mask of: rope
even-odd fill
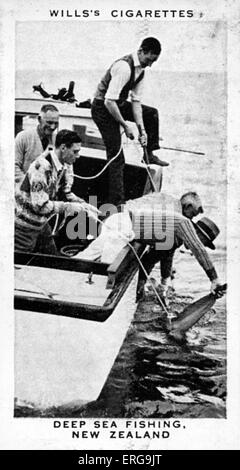
[[[123,234],[118,230],[117,231],[118,233],[120,238],[122,238],[131,249],[133,252],[140,266],[143,271],[146,278],[150,283],[157,298],[161,306],[165,312],[167,316],[168,320],[171,326],[171,319],[173,316],[168,310],[164,304],[155,287],[154,284],[146,270],[141,260],[133,246],[131,244]],[[96,215],[95,218],[100,224],[104,225],[104,222],[100,220]],[[114,230],[106,226],[104,226],[109,230]]]
[[[119,150],[117,154],[110,160],[107,163],[100,172],[95,175],[87,177],[85,177],[74,174],[74,178],[75,177],[82,180],[91,180],[99,177],[108,167],[119,155],[122,150],[122,145],[121,145]]]
[[[100,172],[95,175],[87,177],[80,176],[75,174],[73,176],[79,179],[84,180],[91,180],[97,178],[103,174],[103,173],[114,160],[117,159],[123,148],[122,143],[121,143],[120,147],[116,155],[111,159],[110,159]],[[121,134],[122,135],[124,132],[121,133]]]

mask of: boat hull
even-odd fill
[[[17,407],[29,407],[43,411],[52,408],[74,406],[94,401],[98,398],[123,342],[132,319],[136,308],[135,298],[136,286],[136,276],[135,274],[124,295],[110,317],[103,323],[62,316],[20,310],[16,310],[15,331],[15,394]]]

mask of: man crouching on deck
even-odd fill
[[[46,245],[46,236],[44,239],[44,244],[40,242],[44,235],[45,230],[48,225],[48,220],[55,214],[64,214],[66,217],[82,210],[89,211],[89,215],[94,214],[97,210],[70,191],[73,183],[73,175],[69,170],[69,165],[73,164],[79,156],[79,152],[81,147],[81,138],[73,131],[64,129],[57,133],[55,144],[55,149],[47,154],[41,155],[32,162],[24,178],[20,184],[16,186],[15,199],[15,250],[26,252],[38,252],[57,255],[57,249],[53,237],[48,237],[49,242]]]

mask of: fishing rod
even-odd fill
[[[186,150],[184,149],[174,148],[162,146],[159,148],[173,151],[177,151],[180,152],[193,154],[200,155],[205,155],[205,153],[201,152]]]

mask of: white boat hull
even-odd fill
[[[43,410],[53,407],[72,406],[93,401],[98,398],[123,342],[136,308],[135,298],[137,274],[135,275],[122,298],[112,314],[106,321],[102,323],[74,318],[28,311],[16,310],[15,337],[15,389],[16,405],[26,405]]]

